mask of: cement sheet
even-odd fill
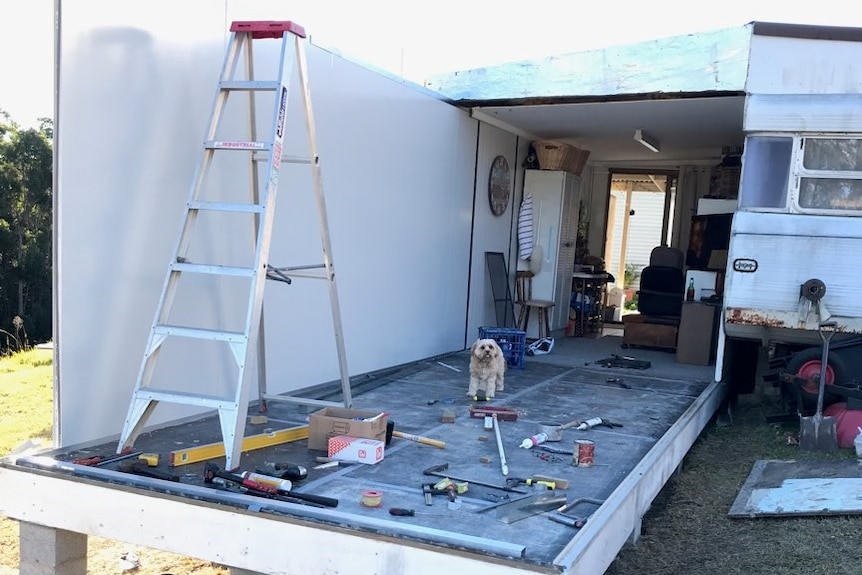
[[[763,460],[757,461],[729,512],[730,517],[743,518],[783,516],[845,515],[862,513],[862,462],[855,459],[838,460],[818,460],[796,461]]]

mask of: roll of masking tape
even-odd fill
[[[382,506],[382,500],[383,494],[381,491],[373,490],[362,490],[360,502],[362,506],[367,507],[371,507],[376,508]]]

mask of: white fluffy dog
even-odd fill
[[[467,394],[471,398],[477,396],[478,389],[484,389],[486,398],[493,399],[496,391],[502,391],[504,387],[504,376],[507,365],[502,349],[494,339],[478,339],[471,345],[470,368],[470,382]]]

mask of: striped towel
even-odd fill
[[[529,260],[532,254],[533,248],[533,209],[532,194],[526,193],[521,203],[518,219],[518,226],[517,230],[519,250],[519,258],[523,260]]]

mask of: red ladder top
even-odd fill
[[[303,27],[291,21],[233,21],[230,27],[230,32],[238,32],[251,33],[253,39],[268,38],[282,38],[284,32],[289,32],[301,38],[306,38],[306,34]]]

